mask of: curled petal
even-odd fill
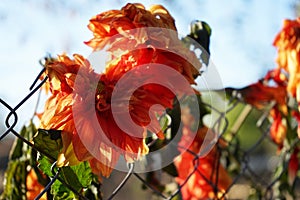
[[[300,81],[300,48],[300,18],[293,20],[285,20],[283,26],[282,30],[279,32],[274,41],[273,44],[278,50],[278,54],[277,59],[278,67],[284,69],[289,75],[289,79],[287,89],[292,95],[292,96],[296,97],[296,91]]]
[[[298,158],[299,148],[295,148],[295,149],[292,154],[289,161],[288,166],[288,181],[290,185],[293,185],[299,169],[299,160]]]
[[[232,182],[231,179],[222,165],[217,168],[215,167],[216,157],[216,150],[214,147],[211,152],[204,157],[198,158],[199,165],[197,167],[195,172],[195,155],[187,151],[183,152],[179,157],[175,158],[174,162],[176,167],[179,174],[176,180],[179,184],[185,183],[186,179],[190,176],[186,184],[181,188],[181,192],[184,199],[208,199],[221,198],[221,197]],[[196,154],[199,152],[201,145],[208,130],[208,127],[203,127],[198,130],[197,134],[192,132],[188,127],[183,127],[183,135],[179,144],[180,147],[186,147],[187,137],[191,137],[195,139],[192,144],[187,148]],[[216,181],[217,192],[213,186]],[[182,151],[182,148],[179,148],[179,151]]]
[[[286,123],[285,119],[283,119],[281,114],[279,110],[275,108],[271,110],[271,117],[273,118],[273,122],[270,128],[270,132],[272,140],[278,145],[280,149],[283,145],[284,139],[286,138],[287,130]]]

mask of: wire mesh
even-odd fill
[[[218,199],[231,199],[250,198],[251,196],[262,199],[273,199],[280,198],[282,194],[278,193],[276,186],[280,181],[281,177],[287,172],[287,162],[290,158],[290,153],[298,143],[298,140],[288,148],[282,150],[280,156],[274,155],[266,162],[276,161],[271,165],[261,166],[266,158],[264,157],[257,160],[259,149],[264,147],[266,143],[274,148],[269,137],[269,124],[264,112],[260,114],[261,116],[257,121],[258,128],[260,131],[260,135],[251,146],[246,149],[240,144],[239,130],[243,122],[252,110],[252,108],[246,105],[243,109],[235,123],[229,130],[229,122],[226,116],[239,105],[241,105],[238,98],[230,99],[226,111],[221,111],[209,104],[204,104],[220,116],[216,119],[212,129],[220,133],[220,138],[228,143],[226,148],[217,143],[217,152],[214,165],[213,173],[210,180],[206,177],[198,170],[198,166],[202,164],[199,155],[191,151],[186,151],[194,157],[193,162],[194,170],[189,174],[184,182],[171,191],[167,193],[160,191],[147,181],[143,174],[135,173],[134,168],[134,164],[128,164],[128,171],[125,176],[115,187],[111,194],[105,196],[106,199],[113,199],[119,194],[130,179],[136,179],[158,199],[174,199],[188,183],[193,174],[199,173],[212,188],[217,195],[219,191],[217,179],[212,177],[218,177],[218,169],[221,162],[229,172],[231,170],[232,181],[231,185],[220,195],[214,197]],[[0,136],[0,141],[7,137],[11,134],[41,154],[52,157],[40,149],[36,149],[32,142],[16,131],[16,126],[18,123],[18,111],[20,107],[38,91],[46,81],[47,77],[38,84],[37,83],[42,71],[34,82],[30,88],[30,92],[14,107],[2,99],[0,99],[0,104],[10,112],[6,117],[5,122],[6,130]],[[78,199],[88,199],[78,192],[74,188],[59,177],[60,170],[54,170],[54,163],[51,170],[53,175],[45,188],[35,199],[40,199],[51,187],[54,182],[58,180],[77,195]],[[229,157],[233,156],[239,167],[232,170],[232,161],[230,166]],[[279,172],[275,168],[280,164],[284,167]],[[245,194],[242,198],[239,194],[244,192]],[[299,194],[295,194],[295,198],[300,197]],[[175,181],[172,178],[167,180]],[[178,144],[177,148],[181,148]],[[225,137],[225,132],[228,135]]]

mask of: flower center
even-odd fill
[[[106,100],[105,96],[100,94],[99,94],[97,95],[96,96],[96,103],[97,101],[96,105],[96,109],[101,112],[104,111],[108,110],[110,108],[110,104],[107,103]]]

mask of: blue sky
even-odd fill
[[[41,68],[37,62],[48,53],[55,55],[64,52],[69,54],[78,53],[88,56],[92,50],[82,43],[88,40],[93,36],[87,28],[88,21],[92,16],[109,9],[119,9],[129,1],[114,0],[106,1],[92,1],[82,0],[66,1],[44,0],[40,1],[28,0],[1,0],[0,5],[0,81],[0,97],[8,102],[11,106],[15,106],[28,92],[32,81]],[[253,82],[262,77],[268,69],[275,67],[275,61],[276,52],[272,45],[273,39],[280,29],[284,18],[294,18],[294,14],[291,8],[292,0],[223,0],[204,0],[174,1],[168,0],[162,1],[149,0],[140,2],[148,6],[152,4],[162,4],[168,9],[175,19],[179,33],[183,35],[187,34],[190,21],[197,19],[205,21],[212,27],[211,50],[212,60],[220,75],[225,86],[241,87]],[[20,119],[25,121],[30,118],[35,100],[34,98],[20,109]],[[0,107],[0,111],[6,113],[5,109]]]

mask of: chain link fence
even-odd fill
[[[197,168],[202,165],[200,156],[189,150],[186,152],[195,158],[193,160],[194,169],[180,185],[176,184],[173,177],[161,171],[151,172],[149,173],[155,173],[162,185],[168,186],[164,190],[160,189],[158,183],[149,182],[149,174],[143,174],[135,173],[135,168],[134,164],[128,164],[128,173],[114,171],[110,178],[103,180],[103,184],[96,188],[101,194],[98,198],[109,199],[125,199],[129,198],[142,199],[180,199],[180,193],[183,187],[187,186],[193,174],[198,173],[203,177],[207,184],[214,188],[214,192],[217,194],[219,190],[217,179],[219,170],[217,170],[221,163],[229,173],[232,178],[232,182],[225,192],[214,197],[220,199],[296,199],[300,198],[299,190],[294,189],[292,194],[283,189],[282,181],[287,175],[287,164],[291,156],[291,152],[298,143],[298,140],[288,148],[282,149],[280,154],[276,153],[277,146],[274,145],[269,136],[269,132],[270,124],[266,114],[269,110],[259,111],[251,107],[240,102],[238,98],[233,97],[226,103],[228,104],[226,110],[220,110],[211,105],[205,104],[211,111],[216,113],[219,117],[216,119],[212,129],[220,133],[220,137],[219,141],[223,140],[227,145],[223,145],[218,142],[216,145],[217,152],[214,161],[215,169],[212,169],[211,179],[207,179]],[[47,77],[38,84],[34,86],[41,74],[40,73],[32,86],[28,95],[21,100],[15,107],[0,98],[0,105],[10,112],[5,119],[6,130],[0,136],[0,142],[11,135],[19,141],[29,146],[27,147],[47,157],[47,153],[35,148],[30,138],[27,138],[15,129],[19,122],[18,114],[19,110],[28,99],[32,98],[34,94],[38,92],[47,79]],[[55,161],[51,168],[53,175],[49,180],[44,189],[35,199],[40,199],[45,193],[49,193],[51,187],[55,181],[59,181],[74,193],[80,199],[90,199],[73,188],[72,184],[66,182],[59,177],[61,170],[54,167]],[[299,183],[297,180],[292,188],[299,188]]]

